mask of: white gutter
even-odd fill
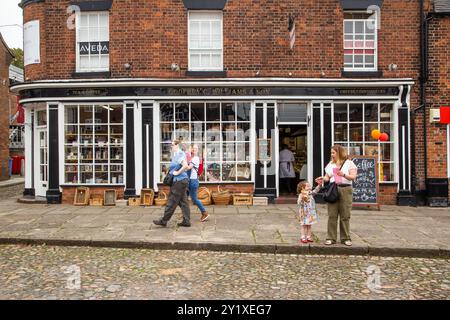
[[[281,78],[277,79],[271,78],[265,79],[213,79],[191,80],[174,80],[130,79],[106,79],[102,80],[98,79],[70,80],[55,80],[37,81],[29,83],[16,85],[11,87],[11,91],[16,93],[23,90],[32,89],[59,88],[70,88],[74,87],[78,88],[127,87],[203,87],[219,86],[230,87],[247,86],[254,87],[258,86],[265,87],[269,86],[274,87],[326,87],[330,86],[351,87],[388,87],[406,85],[414,85],[414,81],[410,78],[406,79],[328,79],[291,79]]]

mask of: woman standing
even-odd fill
[[[193,144],[191,149],[192,153],[191,154],[191,160],[189,164],[189,170],[191,170],[190,176],[189,189],[189,193],[193,202],[199,209],[201,213],[201,217],[200,221],[203,222],[207,220],[209,216],[200,200],[199,200],[197,196],[199,187],[199,179],[198,172],[200,165],[200,159],[198,153],[199,148],[197,144]]]
[[[191,226],[190,221],[190,210],[187,198],[187,193],[186,193],[189,183],[189,179],[187,174],[185,171],[189,169],[186,159],[186,154],[179,148],[180,141],[174,140],[172,143],[172,153],[173,151],[171,162],[169,168],[169,174],[173,174],[173,184],[171,185],[168,200],[163,217],[159,220],[154,220],[153,223],[165,227],[172,216],[178,204],[181,208],[183,216],[183,221],[177,226],[189,227]]]
[[[339,145],[336,145],[331,148],[331,160],[325,169],[325,176],[317,178],[316,182],[320,184],[324,182],[336,183],[338,191],[339,197],[338,201],[334,203],[328,203],[328,227],[327,238],[325,244],[330,245],[335,244],[337,240],[337,222],[339,217],[340,233],[340,239],[342,243],[348,246],[352,245],[350,233],[350,221],[352,205],[353,193],[352,182],[357,178],[357,167],[348,157],[345,148]]]

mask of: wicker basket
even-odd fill
[[[154,193],[153,189],[142,189],[141,192],[141,206],[151,206],[153,205],[154,197]]]
[[[232,194],[227,190],[221,190],[220,185],[218,187],[218,191],[216,192],[212,192],[211,194],[214,204],[219,205],[228,205],[230,202],[232,198]]]
[[[158,197],[154,200],[156,206],[165,206],[167,203],[167,196],[165,192],[161,191],[158,193]]]
[[[197,196],[200,201],[204,206],[211,205],[211,193],[208,188],[204,187],[200,187],[202,188],[199,188]]]

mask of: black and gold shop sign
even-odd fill
[[[298,97],[341,97],[345,96],[382,97],[397,97],[399,94],[399,87],[369,88],[363,88],[305,87],[157,87],[141,86],[137,85],[132,87],[107,87],[110,82],[106,82],[103,87],[89,88],[80,88],[75,86],[72,88],[54,88],[26,89],[22,91],[20,95],[21,99],[40,98],[75,97],[94,97],[98,96],[111,97],[129,97],[133,96],[138,97],[170,97],[174,96],[191,97],[287,97],[293,96]]]

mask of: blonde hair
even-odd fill
[[[307,181],[304,181],[300,182],[297,186],[297,193],[299,194],[307,187],[305,186],[309,183]]]
[[[348,156],[346,148],[345,148],[340,145],[335,145],[331,147],[332,148],[330,149],[335,151],[337,155],[337,159],[335,163],[340,164],[342,164],[346,159],[347,161]],[[331,157],[330,162],[333,163],[333,159]]]

